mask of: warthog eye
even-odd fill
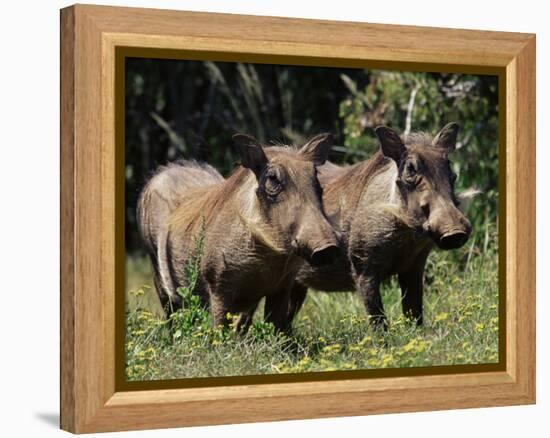
[[[265,191],[267,195],[271,198],[275,197],[282,191],[283,187],[282,183],[279,178],[275,170],[270,170],[266,173],[265,180]]]
[[[412,162],[408,162],[405,169],[405,174],[406,172],[407,177],[413,177],[415,176],[417,172],[415,167],[413,163]]]
[[[404,180],[409,188],[413,188],[417,186],[420,180],[416,167],[414,163],[409,161],[405,164],[402,175]]]
[[[429,204],[424,204],[420,206],[423,213],[426,218],[429,218],[430,213],[430,209]]]

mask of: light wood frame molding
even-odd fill
[[[82,5],[73,6],[61,10],[61,428],[75,433],[340,416],[524,404],[535,403],[535,35],[525,34],[280,18]],[[504,371],[457,374],[375,378],[318,382],[299,382],[138,391],[115,391],[115,306],[114,226],[115,206],[115,50],[119,46],[306,57],[312,59],[367,59],[372,66],[392,65],[421,70],[434,63],[442,70],[476,71],[483,66],[505,80],[499,97],[505,104],[505,149],[506,225],[505,229],[506,315],[506,362]]]

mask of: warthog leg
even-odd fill
[[[300,310],[304,302],[307,295],[307,287],[299,283],[295,282],[291,290],[290,299],[288,318],[288,324],[290,325],[297,314]]]
[[[398,276],[399,283],[401,288],[403,314],[408,317],[416,321],[417,325],[421,325],[423,322],[423,276],[426,257],[423,257],[415,263],[413,267],[409,271],[401,273]]]
[[[246,311],[241,312],[239,316],[235,325],[236,331],[239,333],[246,333],[249,329],[253,321],[253,317],[259,303],[258,300],[251,308]]]
[[[290,288],[287,289],[277,294],[267,296],[266,299],[264,311],[264,317],[265,321],[272,323],[277,331],[286,332],[290,332],[291,320],[288,319],[289,313]]]
[[[214,327],[221,326],[227,327],[231,324],[231,319],[229,316],[230,309],[229,304],[224,299],[224,295],[217,294],[210,291],[210,306],[213,322]],[[228,292],[226,296],[232,296],[232,294]]]
[[[374,276],[364,274],[354,275],[357,289],[364,303],[367,313],[370,317],[370,322],[377,328],[387,329],[387,324],[380,292],[380,281]]]

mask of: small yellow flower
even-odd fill
[[[410,342],[403,347],[401,348],[406,352],[408,352],[416,348],[418,343],[419,342],[415,339],[412,339]]]
[[[441,312],[443,313],[439,313],[435,318],[435,322],[440,322],[445,320],[448,319],[449,315],[449,313],[447,312]]]
[[[419,340],[417,347],[416,345],[415,351],[418,353],[422,353],[426,348],[428,344],[425,341],[421,340],[420,342]]]
[[[152,347],[144,351],[144,355],[146,359],[152,359],[156,357],[156,352],[154,348]]]
[[[135,371],[143,371],[145,370],[145,366],[143,365],[137,364],[132,366],[134,372]]]
[[[272,367],[273,368],[279,373],[282,373],[287,372],[288,368],[285,363],[280,363],[278,364],[273,364]]]
[[[390,354],[385,354],[382,360],[382,366],[386,367],[392,363],[393,361],[393,356]]]
[[[337,343],[332,345],[326,346],[322,350],[324,354],[331,355],[335,354],[339,352],[341,348],[341,345]]]
[[[372,341],[372,337],[370,336],[366,336],[356,345],[360,346],[364,346],[371,341]]]
[[[481,323],[476,323],[475,328],[476,332],[482,332],[485,327],[485,324]]]

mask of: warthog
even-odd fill
[[[448,156],[454,150],[459,126],[455,123],[449,123],[433,139],[425,134],[411,134],[403,141],[391,128],[380,126],[375,131],[382,148],[369,160],[347,167],[339,167],[329,163],[319,168],[319,178],[324,190],[323,200],[326,212],[342,235],[343,254],[333,265],[320,267],[306,265],[299,271],[292,292],[289,316],[290,322],[300,308],[306,296],[307,288],[323,291],[341,291],[357,289],[374,324],[387,326],[380,291],[380,282],[397,273],[402,295],[402,307],[405,314],[422,324],[423,274],[427,258],[434,245],[445,250],[462,247],[471,233],[471,224],[461,211],[454,190],[456,175],[452,172]]]
[[[169,312],[182,307],[182,301],[176,288],[186,285],[185,265],[196,249],[196,235],[203,234],[203,248],[198,277],[194,292],[200,296],[203,305],[209,306],[215,325],[228,324],[227,313],[248,312],[266,295],[269,310],[266,319],[283,331],[287,315],[290,284],[305,258],[314,266],[331,262],[338,251],[337,238],[323,211],[320,185],[317,178],[317,167],[325,162],[332,143],[332,135],[322,134],[309,141],[300,150],[290,147],[263,147],[251,137],[237,133],[233,138],[243,163],[226,180],[211,166],[193,161],[182,161],[161,167],[145,186],[138,201],[138,219],[139,229],[149,253],[154,270],[154,281],[162,306]],[[249,319],[240,319],[240,328],[250,323]]]

